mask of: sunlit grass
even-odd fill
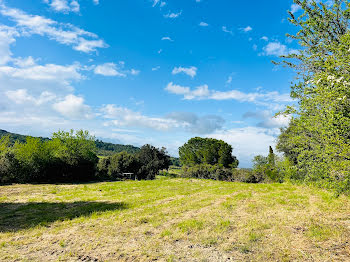
[[[248,184],[190,179],[172,179],[161,177],[154,181],[134,181],[63,185],[16,185],[0,187],[0,261],[57,261],[88,260],[109,261],[149,261],[156,259],[163,261],[226,261],[227,259],[243,261],[342,261],[350,256],[350,199],[345,196],[336,198],[329,192],[306,187],[287,184]]]

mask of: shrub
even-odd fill
[[[100,158],[98,163],[97,166],[97,178],[100,180],[110,179],[109,175],[108,174],[108,168],[110,164],[110,157],[103,157],[105,158]]]
[[[135,155],[140,165],[137,176],[138,176],[138,179],[154,179],[159,172],[159,171],[164,169],[168,169],[171,163],[170,157],[167,153],[165,148],[159,149],[153,146],[147,144],[141,147],[140,151]]]
[[[112,179],[117,179],[117,180],[129,178],[130,177],[124,177],[123,173],[133,173],[136,177],[139,170],[140,166],[140,165],[138,161],[135,156],[130,154],[126,152],[122,152],[109,157],[108,176]]]
[[[266,181],[266,177],[262,174],[253,172],[253,170],[247,169],[234,169],[233,171],[232,169],[233,176],[233,180],[238,182],[251,183],[261,183]]]
[[[0,139],[0,183],[27,183],[32,182],[36,183],[47,182],[76,182],[94,180],[96,177],[96,167],[98,159],[95,153],[94,143],[94,139],[87,131],[69,132],[60,132],[54,134],[52,140],[44,141],[38,138],[27,137],[25,143],[16,142],[13,147],[9,146],[8,140],[4,139]]]
[[[225,168],[219,165],[199,164],[201,165],[189,166],[183,166],[182,171],[182,177],[188,178],[209,179],[227,181],[232,181],[232,173],[231,169]]]

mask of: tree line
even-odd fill
[[[124,173],[132,173],[134,179],[154,179],[159,170],[168,168],[170,164],[170,157],[164,148],[159,149],[150,145],[145,145],[135,154],[130,154],[126,152],[121,152],[109,157],[98,158],[95,139],[88,131],[81,130],[76,132],[72,130],[68,132],[61,131],[54,133],[51,139],[43,139],[31,137],[27,137],[25,142],[16,141],[13,145],[9,136],[3,136],[0,140],[0,184],[13,183],[49,183],[72,182],[80,182],[108,180],[120,180],[130,177],[125,177]]]

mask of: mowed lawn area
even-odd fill
[[[189,179],[177,179],[159,178],[154,181],[135,181],[66,185],[16,185],[0,187],[0,261],[205,261],[350,261],[350,198],[345,196],[335,197],[329,192],[309,187],[286,184],[248,184]]]

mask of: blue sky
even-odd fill
[[[295,28],[289,24],[287,9],[297,14],[301,10],[290,1],[260,1],[226,0],[74,0],[0,0],[0,128],[22,134],[47,136],[60,129],[87,129],[97,137],[107,141],[140,146],[148,142],[158,147],[165,146],[172,155],[177,156],[178,147],[194,136],[210,137],[222,139],[231,144],[243,167],[249,167],[254,154],[267,154],[269,145],[274,145],[279,128],[288,124],[289,119],[285,117],[272,118],[274,114],[292,101],[289,97],[290,86],[294,76],[293,71],[272,65],[271,60],[278,60],[278,56],[296,52],[297,44],[286,38],[285,33],[295,33]]]

